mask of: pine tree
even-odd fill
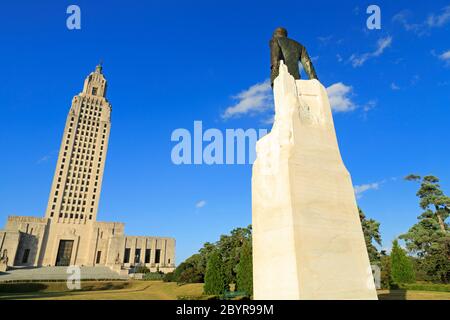
[[[429,280],[450,283],[450,230],[449,225],[446,221],[450,215],[450,197],[446,196],[440,186],[438,178],[430,175],[422,177],[415,175],[409,175],[405,179],[409,181],[415,181],[421,183],[417,195],[420,200],[420,206],[424,211],[418,218],[419,221],[408,230],[409,231],[399,237],[405,241],[408,250],[419,258],[418,265],[419,271],[424,272]]]
[[[222,259],[219,251],[215,250],[215,251],[211,253],[207,263],[205,278],[204,290],[205,294],[215,295],[219,295],[224,293],[227,289],[227,283],[222,264]]]
[[[398,245],[398,240],[394,240],[392,249],[391,254],[391,275],[392,281],[396,284],[411,283],[415,281],[415,276],[412,262],[403,249]]]
[[[252,245],[251,239],[245,241],[242,247],[240,254],[240,261],[237,267],[237,290],[242,291],[251,296],[253,293],[253,277],[252,254]]]
[[[382,243],[381,236],[379,229],[380,227],[380,223],[373,219],[367,219],[363,211],[359,207],[359,215],[363,232],[368,253],[371,264],[380,264],[380,254],[377,249],[373,242],[374,242],[381,246]]]

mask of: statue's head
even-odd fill
[[[288,33],[286,29],[282,27],[277,27],[279,28],[276,28],[273,34],[274,37],[287,37]]]

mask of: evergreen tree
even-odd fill
[[[398,240],[394,240],[390,258],[391,258],[391,275],[392,281],[396,284],[411,283],[415,281],[415,276],[412,262],[406,254],[404,250],[398,245]]]
[[[252,229],[250,224],[247,228],[237,228],[232,230],[230,234],[221,236],[218,242],[212,243],[207,242],[198,252],[187,259],[177,267],[172,278],[179,283],[184,283],[203,282],[206,272],[208,262],[213,252],[218,251],[220,255],[224,277],[227,284],[237,284],[237,267],[239,263],[243,244],[249,240],[251,244],[251,239]]]
[[[359,215],[363,232],[368,253],[371,264],[380,264],[380,254],[379,252],[373,243],[374,242],[381,246],[382,245],[380,230],[379,232],[380,223],[373,219],[367,219],[363,211],[359,207]]]
[[[222,294],[226,291],[228,286],[222,265],[222,258],[219,251],[216,250],[210,254],[208,261],[206,270],[205,279],[204,290],[205,294],[218,295]]]
[[[247,295],[251,296],[253,293],[253,277],[252,254],[252,245],[251,240],[246,240],[243,245],[240,254],[240,261],[237,267],[237,290],[245,292]]]
[[[409,231],[399,237],[405,241],[407,249],[412,253],[418,256],[420,260],[417,264],[421,269],[422,272],[428,275],[429,280],[440,281],[446,283],[450,282],[450,236],[449,225],[446,221],[450,214],[450,197],[446,196],[439,185],[439,179],[434,176],[424,176],[423,178],[417,175],[409,175],[405,179],[409,181],[418,181],[420,185],[417,195],[420,200],[420,206],[424,211],[418,218],[418,222],[408,230]]]

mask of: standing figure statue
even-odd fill
[[[318,79],[313,65],[305,47],[301,44],[291,39],[287,38],[287,29],[279,27],[274,31],[273,36],[269,43],[271,55],[271,84],[273,88],[274,79],[278,76],[280,60],[283,60],[288,69],[289,73],[296,79],[300,79],[299,62],[301,62],[305,71],[310,79]]]
[[[0,257],[0,272],[4,272],[7,271],[8,267],[8,260],[7,249],[4,249],[4,250]]]

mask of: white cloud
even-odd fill
[[[395,15],[392,19],[392,21],[400,23],[404,28],[407,31],[412,31],[418,33],[419,33],[423,32],[423,28],[424,27],[419,24],[415,24],[408,21],[411,14],[412,13],[408,10],[403,10]]]
[[[45,162],[49,160],[50,159],[50,155],[46,155],[42,157],[37,161],[37,164],[40,164]]]
[[[441,9],[441,13],[437,15],[435,14],[430,14],[427,19],[426,21],[426,25],[430,27],[442,27],[450,21],[450,6],[448,6]]]
[[[408,21],[412,13],[408,10],[404,10],[395,15],[392,20],[399,23],[403,26],[406,31],[410,31],[414,32],[420,36],[425,35],[429,33],[430,29],[442,27],[446,25],[450,20],[450,6],[446,6],[437,14],[433,13],[428,15],[427,19],[420,23],[412,23]]]
[[[272,89],[270,85],[270,81],[268,80],[252,86],[233,97],[239,101],[236,104],[226,109],[222,116],[223,119],[242,116],[248,114],[262,113],[273,108],[273,100]],[[327,90],[331,107],[334,112],[347,112],[352,111],[358,107],[350,98],[353,92],[353,88],[341,82],[339,82],[327,87]],[[262,120],[262,124],[269,124],[273,123],[273,114]],[[371,108],[376,104],[370,101],[367,105]]]
[[[47,162],[51,159],[52,159],[55,154],[58,154],[58,150],[54,150],[52,151],[38,159],[36,162],[36,164],[40,165],[41,164]]]
[[[349,96],[353,90],[351,86],[348,86],[341,82],[338,82],[326,88],[328,95],[330,104],[333,111],[338,112],[347,112],[356,109],[356,106]]]
[[[268,117],[262,120],[261,123],[264,125],[272,125],[274,121],[274,114],[273,114]]]
[[[400,90],[400,88],[396,83],[392,82],[390,87],[391,87],[392,90],[397,91],[395,90]]]
[[[317,39],[322,43],[320,44],[327,45],[331,42],[332,38],[333,40],[333,35],[328,35],[330,36],[319,36]]]
[[[363,107],[364,112],[366,113],[376,107],[377,103],[377,101],[375,100],[371,100],[367,102]]]
[[[246,114],[251,114],[260,113],[265,111],[273,107],[273,98],[271,89],[270,80],[268,79],[261,83],[258,83],[241,92],[233,97],[233,99],[237,100],[235,104],[227,108],[222,115],[222,119],[228,119],[233,117],[237,117]]]
[[[439,58],[442,60],[446,60],[444,61],[450,60],[450,50],[449,50],[445,52],[440,55],[439,54]]]
[[[357,198],[361,198],[363,194],[364,193],[370,190],[378,190],[380,186],[381,182],[373,182],[375,183],[371,183],[359,185],[355,185],[354,187],[354,191]]]
[[[376,50],[372,52],[365,53],[361,55],[353,54],[349,59],[352,64],[353,67],[358,67],[362,66],[365,62],[371,58],[377,57],[381,55],[384,51],[387,48],[391,46],[392,42],[392,36],[388,36],[384,38],[381,38],[378,40]]]
[[[440,60],[445,61],[447,65],[450,65],[450,50],[447,51],[443,53],[438,56]]]
[[[206,205],[206,201],[205,200],[201,200],[197,202],[195,206],[197,208],[202,208]]]

